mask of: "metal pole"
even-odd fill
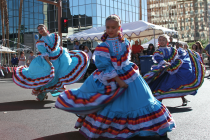
[[[156,47],[155,40],[155,29],[153,29],[154,39],[154,47]]]
[[[62,40],[61,25],[62,11],[62,1],[61,0],[57,0],[59,1],[57,2],[46,0],[37,0],[40,1],[45,2],[49,4],[55,5],[58,9],[58,34],[60,37],[60,46],[62,46]]]
[[[62,10],[62,1],[60,0],[58,0],[58,6],[57,4],[58,10],[58,33],[60,37],[60,46],[62,46],[62,39],[61,26]]]

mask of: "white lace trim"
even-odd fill
[[[98,75],[94,75],[94,77],[93,75],[94,79],[98,79],[100,82],[105,83],[107,82],[107,80],[111,79],[119,75],[117,73],[115,70],[110,71],[112,72],[104,73],[104,71],[103,71]]]
[[[100,51],[96,51],[95,50],[94,55],[99,55],[103,57],[105,57],[111,59],[110,56],[110,54],[105,52]]]
[[[166,62],[167,61],[163,60],[162,61],[158,63],[158,67],[159,67],[165,64]]]
[[[109,83],[106,81],[112,78],[107,79],[107,77],[103,75],[106,75],[102,73],[104,72],[100,73],[99,75],[94,75],[93,77],[94,79],[98,79],[100,82],[107,86],[108,85],[109,85],[114,88],[116,88],[117,87],[116,82],[109,82]],[[123,80],[126,84],[128,84],[136,80],[136,78],[140,75],[139,70],[138,68],[136,71],[135,69],[135,74],[132,75],[129,79]],[[116,73],[118,75],[114,76],[114,72],[112,76],[113,79],[115,77],[119,75]]]
[[[45,56],[49,56],[49,53],[45,52],[46,53],[41,53],[40,57],[41,55],[41,57]]]
[[[124,67],[125,67],[130,64],[129,60],[127,59],[126,61],[122,62],[120,66],[117,65],[117,62],[112,62],[112,64],[116,70],[120,70]]]
[[[36,44],[36,48],[38,49],[38,46],[41,45],[44,47],[45,47],[45,43],[44,42],[40,42]]]

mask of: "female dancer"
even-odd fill
[[[54,33],[50,34],[49,33],[45,25],[41,24],[37,27],[39,34],[43,35],[39,41],[37,41],[36,46],[39,51],[39,56],[33,59],[29,67],[24,67],[22,66],[17,68],[13,75],[13,81],[18,85],[25,88],[33,89],[32,94],[37,96],[37,100],[41,101],[47,98],[46,93],[51,91],[52,96],[59,96],[60,92],[65,90],[64,85],[71,84],[75,82],[80,79],[80,78],[85,72],[88,66],[88,57],[86,53],[81,51],[68,52],[65,48],[59,46],[60,42],[60,39],[58,35]]]
[[[197,93],[197,89],[202,85],[204,78],[204,67],[201,58],[192,51],[188,49],[187,51],[180,47],[177,50],[172,47],[166,47],[167,43],[167,38],[163,35],[161,35],[158,40],[160,45],[159,49],[154,53],[153,57],[153,61],[157,64],[152,67],[152,71],[151,71],[144,75],[144,78],[149,85],[155,97],[159,100],[166,99],[164,98],[169,98],[182,97],[188,95],[194,95]],[[181,98],[183,99],[183,106],[187,105],[187,101],[185,98]]]
[[[79,119],[77,121],[75,127],[80,128],[80,132],[89,139],[93,139],[101,137],[120,139],[124,139],[136,136],[143,136],[160,135],[162,139],[167,139],[166,133],[172,130],[175,126],[174,121],[166,107],[154,98],[150,89],[144,80],[139,74],[138,67],[133,63],[129,61],[130,55],[130,42],[122,36],[121,27],[121,19],[116,15],[110,15],[106,20],[106,31],[102,37],[103,43],[96,47],[95,52],[95,63],[98,69],[89,77],[79,89],[75,89],[67,90],[60,95],[57,100],[55,106],[60,109],[74,113],[79,115]]]

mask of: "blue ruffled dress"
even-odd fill
[[[144,79],[149,85],[155,97],[160,100],[162,99],[169,98],[174,98],[189,95],[194,95],[196,94],[198,89],[202,84],[204,80],[204,73],[205,69],[203,65],[202,60],[199,55],[195,52],[191,50],[184,50],[183,48],[179,48],[178,50],[172,47],[161,47],[154,53],[153,58],[155,65],[153,66],[151,71],[144,75]],[[172,65],[168,66],[163,63],[168,62]]]
[[[24,88],[33,89],[32,94],[36,93],[37,100],[43,100],[47,92],[51,92],[52,96],[58,96],[61,92],[65,90],[65,85],[71,84],[79,80],[83,75],[86,71],[89,63],[88,59],[88,55],[84,52],[80,51],[72,51],[68,52],[67,49],[59,46],[60,42],[60,38],[57,34],[53,33],[42,37],[36,44],[37,49],[38,47],[39,52],[39,56],[33,59],[29,67],[25,67],[21,66],[17,68],[14,72],[13,77],[13,81],[18,85]],[[44,56],[48,56],[53,65],[51,67],[44,58]]]
[[[122,43],[116,38],[107,38],[107,40],[95,48],[95,64],[98,69],[89,77],[79,89],[75,89],[67,90],[60,94],[55,104],[56,108],[77,114],[79,117],[74,128],[80,128],[80,132],[89,139],[93,139],[102,137],[120,139],[126,139],[137,135],[142,136],[162,135],[176,127],[174,121],[170,113],[162,103],[155,99],[149,87],[142,77],[140,76],[138,67],[133,63],[129,61],[130,45],[127,39]],[[119,75],[119,78],[129,85],[127,89],[120,88],[113,78]]]

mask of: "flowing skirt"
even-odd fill
[[[173,119],[170,113],[164,105],[153,97],[150,89],[142,77],[138,76],[134,81],[128,84],[128,88],[124,89],[120,88],[114,89],[110,86],[106,86],[97,80],[93,78],[92,74],[84,83],[79,89],[75,89],[67,90],[60,94],[55,104],[56,108],[64,110],[73,113],[77,114],[79,117],[76,123],[75,128],[80,128],[80,132],[89,139],[93,139],[102,137],[111,138],[122,139],[126,139],[137,135],[142,136],[162,135],[176,127]]]
[[[81,51],[73,51],[67,52],[67,50],[63,48],[63,53],[56,59],[52,61],[51,61],[53,65],[50,67],[48,63],[46,61],[42,56],[39,56],[32,60],[32,61],[29,67],[19,66],[14,72],[13,77],[13,81],[18,85],[24,88],[33,89],[32,94],[36,93],[38,100],[43,100],[44,97],[47,92],[51,92],[52,96],[57,96],[61,93],[60,92],[65,90],[65,85],[71,84],[76,82],[77,81],[83,76],[86,71],[89,64],[88,57],[86,53]]]
[[[198,89],[202,84],[204,80],[204,76],[205,68],[199,55],[197,55],[193,52],[190,50],[188,50],[188,55],[182,58],[183,63],[176,73],[172,74],[168,74],[168,70],[173,68],[163,65],[164,66],[154,68],[153,70],[144,75],[144,78],[150,87],[155,97],[160,100],[167,98],[175,98],[188,95],[194,95],[196,94]]]

